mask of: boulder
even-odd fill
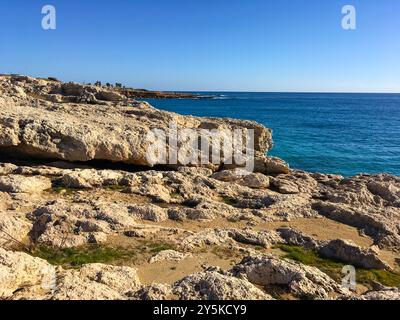
[[[257,189],[264,188],[268,188],[270,184],[270,181],[268,177],[263,174],[259,173],[251,173],[242,178],[241,184],[248,187]]]
[[[272,297],[265,293],[249,282],[228,275],[224,275],[216,271],[208,271],[191,275],[177,282],[173,286],[173,293],[178,296],[180,300],[273,300]]]
[[[45,278],[50,266],[46,261],[39,258],[35,258],[25,253],[7,251],[0,247],[0,299],[8,299],[12,298],[15,292],[30,286],[37,286],[41,287],[43,284],[42,282]],[[32,300],[35,297],[31,297]]]
[[[261,286],[274,285],[286,285],[291,294],[301,297],[311,297],[314,299],[326,299],[333,294],[344,294],[345,290],[331,278],[316,268],[304,265],[294,261],[279,258],[272,255],[262,255],[258,256],[249,256],[243,259],[242,262],[235,266],[231,271],[237,276],[241,275],[253,284]]]
[[[300,231],[293,228],[283,227],[285,228],[281,228],[277,229],[277,231],[281,238],[283,238],[286,243],[286,244],[304,247],[311,250],[317,250],[320,248],[321,244],[317,241],[316,240]]]
[[[136,268],[114,266],[99,264],[88,264],[77,270],[64,270],[58,277],[57,285],[52,296],[53,300],[115,300],[121,300],[126,299],[141,287]]]
[[[391,267],[378,256],[377,249],[368,248],[368,249],[360,247],[348,240],[336,239],[338,240],[333,240],[323,246],[319,250],[320,254],[328,258],[336,259],[353,265],[359,267],[367,269],[391,269]]]

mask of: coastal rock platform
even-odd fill
[[[272,131],[255,122],[230,119],[191,117],[155,109],[146,102],[136,101],[116,90],[21,76],[0,76],[0,299],[254,299],[399,299],[400,269],[400,177],[384,174],[360,174],[352,177],[292,170],[283,160],[267,156],[268,150],[273,146]],[[241,164],[222,161],[218,163],[207,162],[197,165],[162,163],[146,155],[151,143],[145,140],[147,132],[156,127],[169,133],[171,121],[186,129],[215,129],[223,134],[224,130],[254,129],[254,172],[242,175]],[[350,265],[355,267],[357,284],[346,286],[343,268]]]

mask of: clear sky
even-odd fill
[[[36,76],[55,76],[65,81],[92,82],[99,80],[106,82],[121,82],[132,87],[165,90],[244,91],[279,91],[400,92],[400,0],[150,0],[62,0],[28,0],[0,0],[0,73],[18,73]],[[57,12],[57,29],[46,31],[41,28],[41,7],[47,4],[55,5]],[[357,12],[357,29],[351,31],[341,29],[341,8],[347,4],[355,5]]]

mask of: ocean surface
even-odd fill
[[[273,130],[274,148],[267,154],[279,157],[287,161],[292,168],[316,172],[341,174],[345,176],[350,176],[359,173],[375,173],[386,172],[400,176],[400,94],[358,94],[320,93],[268,93],[202,92],[202,94],[215,96],[210,99],[183,99],[163,100],[147,99],[149,103],[158,108],[188,115],[222,117],[255,120]]]

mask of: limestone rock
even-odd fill
[[[278,184],[278,189],[280,193],[285,194],[295,194],[299,193],[299,191],[298,187],[294,184],[288,182],[284,183]]]
[[[128,267],[118,267],[100,264],[91,264],[83,266],[80,270],[64,270],[59,276],[58,282],[51,299],[60,300],[90,300],[105,299],[109,300],[122,299],[127,299],[127,296],[133,291],[137,291],[140,287],[140,282],[137,274],[136,269]]]
[[[44,260],[32,257],[29,254],[7,251],[1,248],[0,249],[0,299],[8,299],[13,297],[14,292],[29,286],[42,286],[42,281],[49,270],[49,264]]]
[[[150,258],[149,263],[154,263],[167,260],[170,261],[179,261],[193,256],[189,253],[183,253],[173,250],[165,250],[163,251],[162,251]]]
[[[266,174],[285,174],[289,173],[290,169],[289,170],[289,165],[281,159],[274,157],[265,157],[261,156],[255,159],[255,172],[258,172]]]
[[[163,221],[168,219],[168,213],[167,209],[159,207],[155,205],[150,204],[148,205],[132,205],[130,208],[130,213],[142,219],[159,222],[157,221]]]
[[[100,187],[110,185],[119,185],[123,177],[123,175],[117,171],[107,170],[103,170],[87,169],[85,170],[75,170],[71,172],[64,174],[61,179],[61,185],[66,187],[73,188],[87,188]]]
[[[333,240],[321,247],[319,251],[322,255],[326,257],[335,259],[340,260],[358,267],[369,269],[391,269],[389,265],[381,259],[379,257],[376,251],[370,248],[366,249],[362,248],[347,240],[337,239],[338,240]]]
[[[179,147],[187,147],[187,138],[184,133],[184,129],[192,129],[197,133],[210,129],[218,130],[224,140],[230,139],[225,129],[251,129],[255,131],[254,151],[264,153],[272,146],[271,131],[256,122],[231,119],[203,118],[179,115],[174,113],[158,110],[145,103],[129,101],[122,95],[114,90],[81,85],[74,83],[56,83],[49,80],[29,78],[24,79],[20,78],[0,76],[0,85],[3,91],[0,109],[0,153],[12,153],[18,157],[76,161],[102,160],[112,162],[121,162],[134,165],[152,167],[156,165],[169,165],[174,168],[186,164],[185,159],[180,156],[176,164],[168,164],[155,153],[150,152],[155,139],[149,133],[151,129],[157,128],[164,131],[167,135],[174,132],[169,123],[174,122],[181,133],[177,137]],[[232,156],[228,154],[219,160],[220,165]],[[219,167],[210,162],[203,167]],[[211,141],[213,135],[209,134],[204,137]],[[246,146],[242,146],[243,152],[246,153]],[[192,151],[200,151],[194,147]]]
[[[0,175],[5,175],[13,173],[18,167],[15,165],[8,163],[0,163]]]
[[[0,247],[5,248],[18,246],[18,243],[15,241],[21,242],[27,237],[33,225],[25,218],[21,215],[11,211],[0,211]]]
[[[360,206],[334,203],[330,202],[317,201],[312,206],[318,213],[326,217],[358,228],[364,231],[368,235],[372,236],[381,247],[391,247],[395,248],[399,246],[400,242],[400,235],[397,222],[400,217],[400,210],[388,207],[386,208],[382,208],[371,206]]]
[[[232,229],[228,230],[229,236],[236,241],[242,243],[261,246],[267,248],[274,244],[283,242],[282,238],[274,231],[254,231],[249,228],[244,230],[236,229]]]
[[[287,244],[292,245],[304,247],[308,249],[314,250],[318,250],[320,248],[321,244],[319,243],[311,237],[307,235],[300,231],[293,228],[279,228],[277,231]]]
[[[232,182],[236,181],[242,177],[242,176],[238,174],[239,173],[234,170],[225,170],[217,172],[211,176],[213,177],[212,178],[222,181],[227,182]]]
[[[368,292],[360,297],[361,300],[400,300],[400,289],[398,288],[388,288],[377,291],[372,291]]]
[[[167,284],[163,284],[153,283],[153,284],[143,287],[134,293],[133,298],[139,300],[171,300],[174,296],[172,292],[172,288],[171,286]]]
[[[179,244],[182,248],[189,249],[199,247],[203,245],[215,245],[226,244],[230,242],[233,243],[233,240],[229,236],[228,230],[220,229],[205,229],[205,230],[185,236],[183,239],[179,239]]]
[[[280,259],[271,255],[263,256],[251,256],[244,258],[240,264],[236,265],[233,269],[233,273],[237,275],[242,275],[252,283],[263,286],[270,285],[286,285],[291,293],[300,297],[305,296],[310,296],[316,299],[327,299],[332,293],[340,294],[344,293],[343,289],[335,281],[315,267],[308,266],[289,260]]]
[[[29,177],[18,175],[9,175],[5,176],[0,176],[0,191],[12,193],[36,193],[41,192],[47,189],[50,189],[52,185],[50,179],[43,177],[39,176]]]
[[[191,275],[179,281],[173,285],[173,293],[178,296],[180,300],[272,300],[272,297],[262,291],[247,281],[235,278],[236,277],[221,274],[215,271],[207,271],[205,272]]]
[[[240,183],[243,185],[248,187],[257,189],[262,188],[268,188],[270,184],[270,181],[268,177],[263,174],[259,173],[252,173],[245,176]]]

